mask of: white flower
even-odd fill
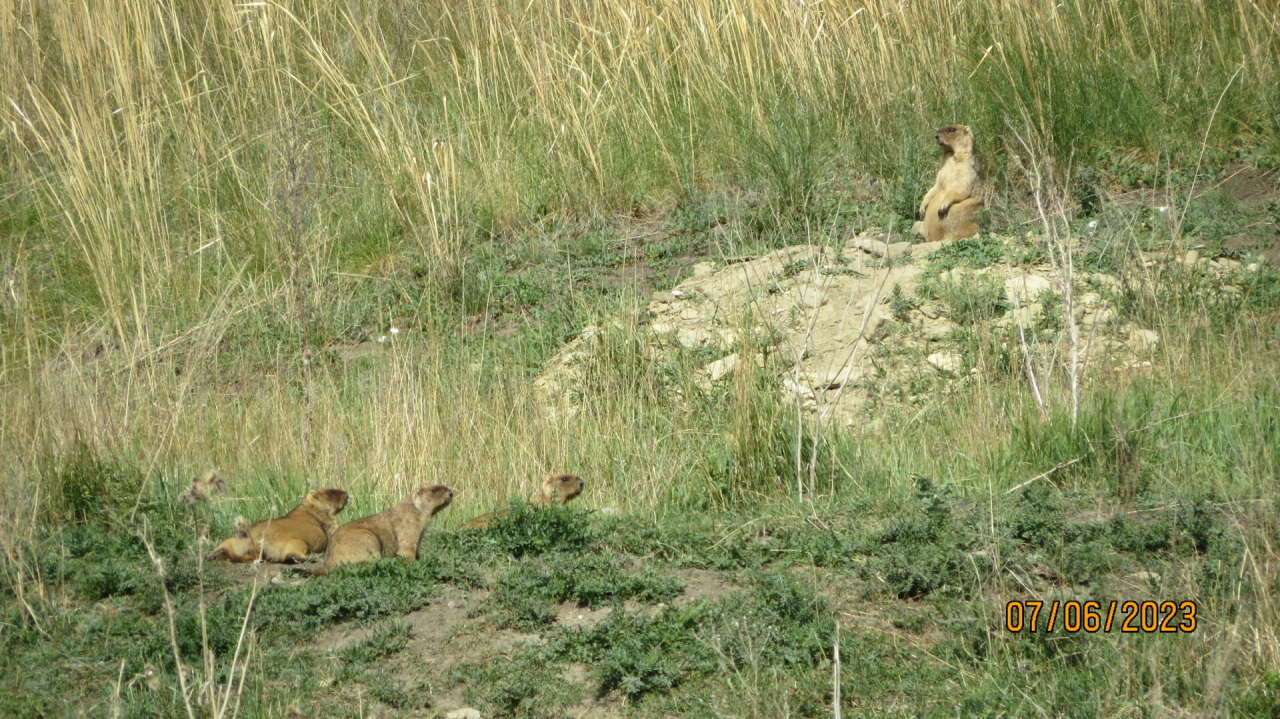
[[[381,343],[385,342],[387,340],[387,336],[384,335],[379,337],[377,341]]]
[[[679,290],[673,290],[671,293],[673,296],[679,298],[679,297],[683,297],[685,293]]]
[[[390,329],[390,333],[394,335],[400,333],[401,331],[400,329],[395,327],[391,327]]]
[[[1098,223],[1095,219],[1094,221],[1090,221],[1087,226],[1091,229],[1095,229],[1097,227]]]
[[[602,514],[607,514],[611,515],[615,513],[616,510],[612,507],[606,507],[601,510]]]
[[[1163,213],[1167,211],[1168,210],[1168,206],[1161,206],[1156,208],[1157,212]]]

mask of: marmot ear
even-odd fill
[[[415,490],[412,495],[412,502],[417,510],[424,511],[429,508],[428,497],[428,491],[420,488]]]

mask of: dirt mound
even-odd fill
[[[982,330],[993,329],[1022,365],[1029,354],[1033,365],[1044,369],[1068,361],[1074,324],[1076,362],[1083,370],[1148,368],[1160,334],[1120,320],[1113,300],[1122,283],[1113,275],[1077,271],[1073,276],[1071,321],[1066,322],[1062,274],[1045,261],[1034,262],[1014,251],[1014,242],[988,237],[965,241],[911,244],[888,235],[863,233],[837,248],[798,244],[762,256],[695,265],[694,274],[671,291],[654,293],[643,332],[646,355],[654,362],[681,351],[719,357],[701,367],[700,380],[705,388],[723,381],[747,361],[763,365],[766,346],[777,361],[778,389],[805,409],[851,423],[872,400],[919,399],[922,393],[945,393],[985,370],[977,361],[973,338]],[[588,327],[553,358],[534,382],[539,402],[546,416],[574,413],[583,395],[582,371],[610,331],[627,331],[621,324]],[[1151,254],[1146,264],[1198,268],[1221,275],[1245,270],[1231,260],[1208,260],[1193,252]]]

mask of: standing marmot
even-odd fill
[[[530,496],[529,503],[536,506],[560,506],[580,495],[583,489],[583,481],[579,476],[568,474],[557,474],[551,476],[543,482],[541,489]],[[507,509],[494,513],[490,513],[479,516],[463,525],[460,529],[488,528],[495,518],[508,515]]]
[[[237,562],[249,562],[261,559],[272,562],[296,562],[305,560],[307,554],[324,551],[337,526],[335,516],[347,505],[348,493],[339,489],[322,489],[308,492],[300,504],[283,517],[261,521],[248,526],[243,518],[237,518],[237,535],[222,541],[210,555],[210,559]]]
[[[925,240],[930,242],[971,237],[979,233],[976,212],[982,205],[978,165],[973,153],[974,138],[971,129],[964,125],[949,125],[936,132],[935,139],[944,150],[944,159],[933,186],[924,196],[918,213],[923,221]]]
[[[335,566],[373,560],[385,556],[416,560],[420,541],[426,527],[433,516],[449,505],[453,497],[453,491],[446,486],[435,484],[424,484],[417,487],[406,500],[384,511],[343,525],[332,536],[323,567],[309,573],[322,576]]]

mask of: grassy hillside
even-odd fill
[[[1274,504],[1280,442],[1275,252],[1280,209],[1280,23],[1272,3],[1222,1],[916,2],[199,3],[120,0],[105,7],[8,1],[0,11],[0,454],[6,710],[17,715],[231,715],[182,700],[228,685],[242,716],[431,715],[469,702],[489,715],[829,716],[835,621],[842,623],[845,715],[957,716],[1272,716],[1280,705]],[[1116,318],[1161,333],[1151,366],[1084,376],[1074,417],[1066,354],[1045,359],[1044,387],[1029,384],[1015,335],[989,324],[1003,297],[923,297],[974,315],[962,349],[979,372],[957,392],[885,385],[853,426],[819,431],[775,390],[786,367],[773,361],[706,390],[696,352],[658,363],[646,346],[644,305],[706,261],[722,264],[792,243],[839,246],[856,230],[906,230],[939,160],[931,133],[951,121],[972,125],[991,192],[985,224],[1000,262],[1037,263],[1070,244],[1078,270],[1113,275]],[[196,561],[237,516],[279,516],[309,488],[338,485],[353,492],[347,520],[379,510],[422,481],[444,481],[459,493],[423,544],[431,559],[254,590],[238,575]],[[1201,629],[1187,636],[1017,635],[1002,631],[1004,601],[1037,597],[1147,598],[1201,601]],[[446,670],[413,664],[436,650],[412,619],[456,594],[470,601],[460,634],[511,631],[540,639],[498,662],[467,655]],[[587,368],[580,413],[552,420],[540,413],[531,383],[544,362],[590,323],[614,328]],[[452,531],[470,516],[507,504],[553,470],[587,477],[582,507],[489,534]],[[190,478],[216,466],[230,479],[229,492],[194,508],[176,502]],[[626,610],[575,629],[554,613],[627,601]],[[352,646],[323,643],[335,625],[383,622]],[[1157,262],[1161,252],[1190,250],[1240,266]],[[694,570],[734,588],[695,601]],[[746,637],[738,616],[778,633]],[[1066,334],[1064,317],[1048,312],[1045,329]],[[798,502],[798,476],[818,491]],[[549,691],[567,671],[571,692]]]

